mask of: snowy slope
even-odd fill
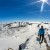
[[[38,34],[38,29],[40,29],[36,26],[40,23],[37,24],[31,24],[33,25],[25,24],[28,25],[24,27],[12,28],[5,26],[6,27],[2,26],[2,28],[1,26],[2,30],[0,30],[0,50],[8,50],[8,48],[13,48],[13,50],[18,50],[20,44],[25,43],[26,39],[30,38],[28,39],[30,39],[27,44],[25,49],[23,50],[47,50],[46,44],[44,43],[43,42],[41,46],[38,41],[37,42],[36,38]],[[43,24],[44,28],[45,28],[49,29],[49,25],[47,24]],[[15,25],[13,22],[13,26],[11,23],[11,27],[16,27],[16,24],[18,26],[17,22]],[[41,23],[40,27],[42,25]],[[9,28],[10,28],[10,29],[9,30]],[[46,37],[46,36],[45,35],[45,37]]]

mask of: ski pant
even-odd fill
[[[42,35],[40,35],[40,39],[43,43],[44,38],[44,34]]]

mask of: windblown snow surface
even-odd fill
[[[27,24],[27,26],[25,27],[17,27],[19,28],[15,27],[17,28],[13,27],[15,28],[10,28],[6,26],[7,27],[5,27],[1,25],[0,26],[0,50],[8,50],[8,48],[12,48],[14,50],[18,50],[19,49],[19,45],[23,43],[25,43],[25,42],[29,37],[29,40],[26,45],[26,48],[22,50],[47,50],[46,44],[44,42],[40,45],[38,41],[37,42],[36,38],[38,34],[38,29],[40,28],[37,27],[39,23],[38,24],[34,23],[31,25]],[[44,24],[44,27],[48,29],[50,28],[50,24]],[[48,38],[46,38],[48,43],[48,40],[49,42]],[[46,34],[45,37],[48,37],[47,36]],[[46,32],[47,32],[47,31],[46,30]]]

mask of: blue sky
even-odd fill
[[[42,3],[38,3],[33,5],[29,3],[32,3],[33,1],[33,3],[39,0],[0,0],[0,22],[4,22],[2,23],[7,22],[20,21],[42,21],[40,22],[45,21],[50,21],[50,5],[47,5],[45,2],[44,7],[44,9],[42,10],[44,10],[41,14],[40,10],[41,6]],[[50,1],[49,2],[50,4]]]

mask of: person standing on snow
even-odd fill
[[[39,28],[39,33],[38,34],[40,37],[40,43],[42,43],[44,39],[45,28],[44,30],[43,26],[41,26],[40,30]]]

